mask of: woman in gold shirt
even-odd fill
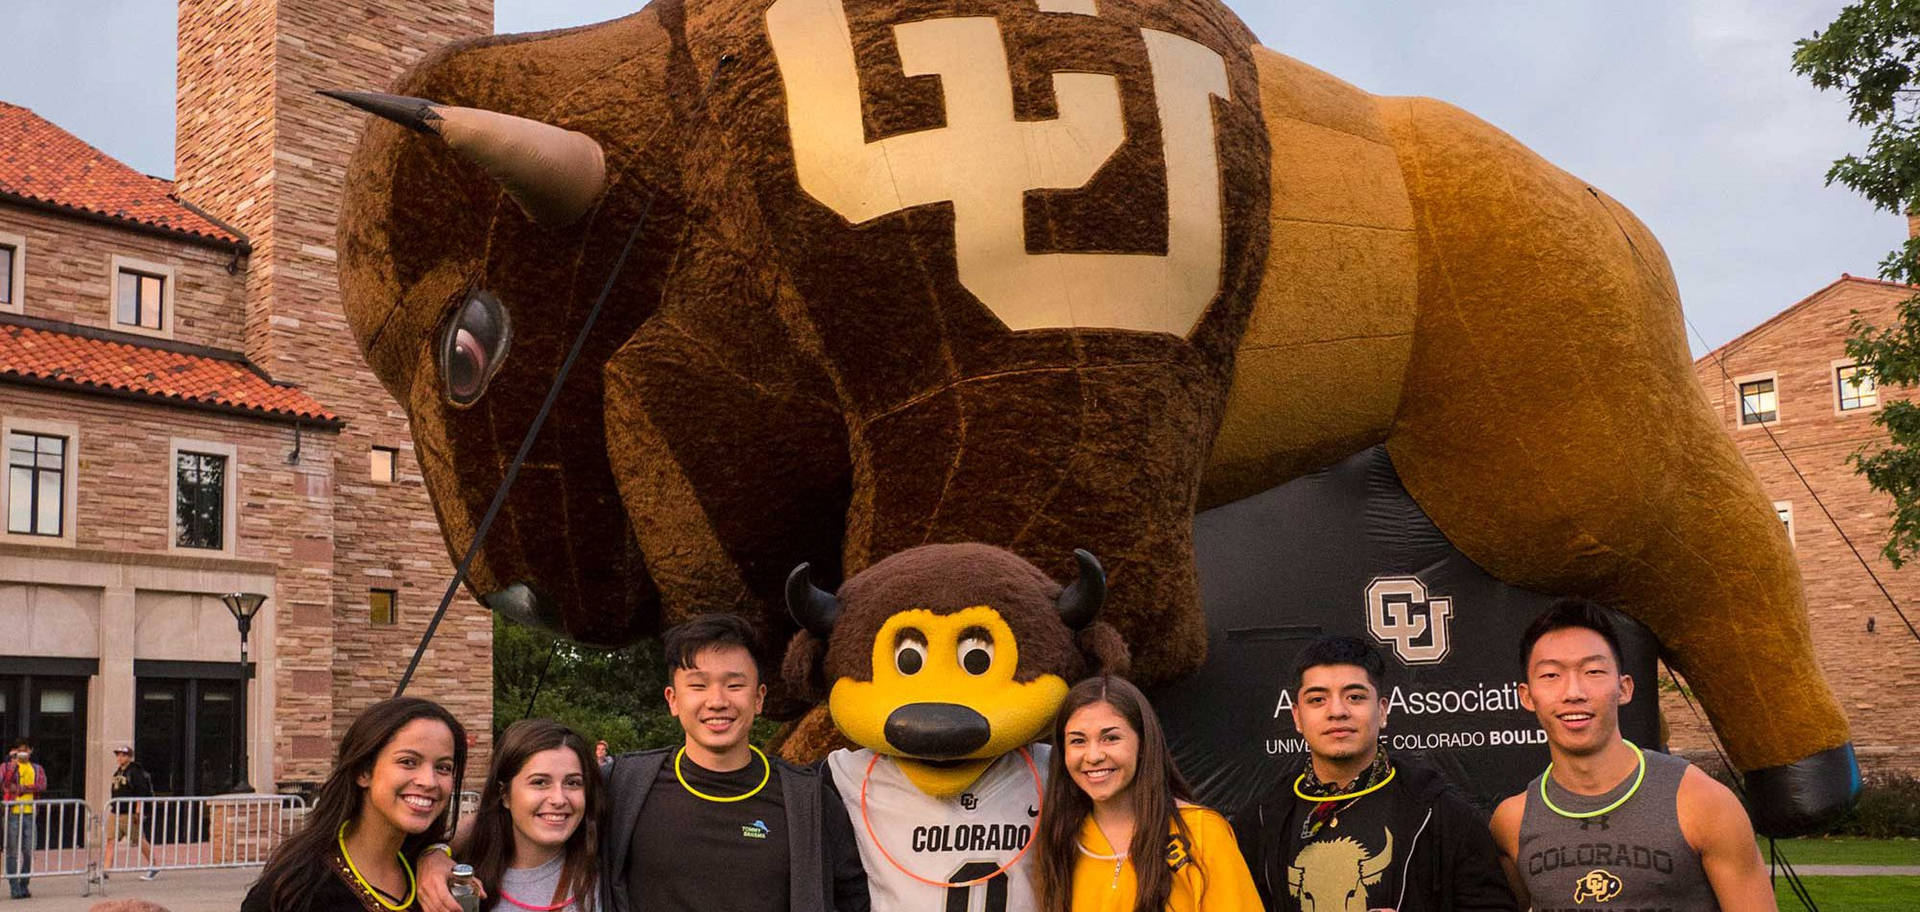
[[[1049,781],[1033,845],[1035,855],[1033,876],[1040,912],[1256,912],[1260,907],[1257,891],[1226,818],[1193,802],[1191,790],[1175,765],[1156,715],[1142,693],[1123,678],[1104,676],[1084,680],[1069,691],[1054,721]]]

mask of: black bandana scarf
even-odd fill
[[[1377,750],[1374,761],[1348,786],[1322,782],[1316,775],[1310,757],[1305,765],[1304,778],[1299,780],[1298,787],[1301,793],[1313,797],[1334,796],[1363,790],[1384,780],[1392,768],[1385,750]],[[1315,804],[1312,810],[1302,823],[1301,840],[1311,839],[1340,813],[1365,796],[1360,796],[1343,801],[1322,801]]]

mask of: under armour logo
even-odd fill
[[[1014,118],[1012,77],[998,20],[984,16],[933,18],[893,26],[904,75],[939,77],[945,104],[945,126],[866,141],[858,65],[842,0],[777,0],[766,12],[766,26],[783,82],[798,182],[805,192],[856,224],[918,205],[952,203],[958,281],[1011,330],[1096,327],[1189,334],[1220,289],[1223,257],[1221,190],[1211,97],[1229,98],[1226,66],[1221,55],[1187,38],[1143,27],[1160,123],[1166,174],[1169,234],[1166,255],[1102,253],[1027,253],[1022,202],[1027,191],[1084,187],[1121,146],[1126,136],[1119,82],[1114,75],[1080,72],[1052,73],[1057,118],[1023,122]],[[1036,0],[1043,13],[1096,16],[1095,0]]]
[[[1380,643],[1391,647],[1396,655],[1406,664],[1428,664],[1440,662],[1450,652],[1449,623],[1452,612],[1451,598],[1431,596],[1426,586],[1416,576],[1375,578],[1365,590],[1365,605],[1369,632]]]
[[[1605,831],[1609,829],[1608,814],[1602,814],[1595,817],[1582,819],[1579,824],[1580,829],[1585,831],[1596,825],[1600,830]]]
[[[964,792],[959,799],[960,803],[965,810],[972,811],[976,809],[979,803],[978,797],[974,793],[968,792]]]

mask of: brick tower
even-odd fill
[[[309,535],[283,559],[300,568],[299,583],[280,585],[274,610],[276,781],[315,783],[329,768],[333,745],[358,710],[389,695],[453,570],[420,477],[405,416],[366,367],[341,312],[335,266],[335,222],[346,162],[363,129],[366,116],[315,94],[321,88],[384,90],[408,67],[445,43],[492,33],[493,0],[179,0],[176,193],[246,233],[252,252],[244,263],[246,354],[274,378],[298,384],[346,421],[331,454],[295,466],[297,494],[329,515],[331,536]],[[462,593],[450,610],[409,692],[445,703],[480,740],[469,767],[485,768],[491,720],[491,627],[486,610]],[[392,456],[392,482],[369,467]],[[392,624],[379,609],[392,593]]]

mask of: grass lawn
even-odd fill
[[[1920,839],[1874,839],[1834,837],[1784,840],[1775,842],[1779,850],[1795,867],[1818,864],[1875,865],[1920,865]],[[1770,860],[1766,840],[1761,840],[1760,847],[1763,860]]]
[[[1911,912],[1920,901],[1920,877],[1876,877],[1807,877],[1801,878],[1809,894],[1823,912]],[[1788,890],[1784,881],[1775,881],[1777,908],[1783,912],[1805,909],[1799,900]]]

